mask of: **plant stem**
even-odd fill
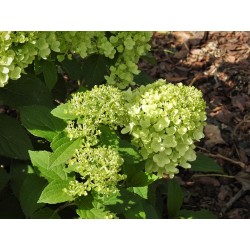
[[[68,202],[58,207],[51,216],[52,219],[54,215],[65,208],[71,206],[75,205],[74,201],[73,203],[71,203]]]
[[[196,174],[194,175],[190,178],[197,177],[204,177],[211,176],[220,177],[231,178],[235,178],[235,176],[226,175],[218,174]]]

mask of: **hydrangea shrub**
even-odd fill
[[[68,207],[74,218],[159,218],[160,211],[157,205],[156,191],[162,184],[169,197],[167,207],[172,217],[178,216],[183,197],[181,188],[173,177],[179,172],[178,167],[190,168],[196,158],[195,143],[203,137],[203,128],[206,120],[205,105],[201,92],[194,87],[185,86],[181,83],[173,84],[161,79],[143,86],[133,78],[140,72],[137,65],[139,58],[150,50],[149,41],[153,32],[37,32],[0,32],[0,103],[16,110],[17,119],[0,114],[0,155],[10,159],[9,173],[1,169],[0,176],[6,179],[5,183],[11,180],[11,189],[16,196],[26,218],[60,218],[60,211]],[[81,66],[69,70],[81,71],[85,66],[85,75],[93,69],[93,65],[86,65],[91,55],[103,57],[113,62],[100,60],[101,69],[97,68],[89,79],[94,81],[89,84],[83,81],[74,82],[78,89],[72,90],[69,86],[62,101],[58,99],[56,93],[62,91],[59,79],[64,73],[63,62],[76,57]],[[47,73],[35,72],[35,68],[39,66],[39,62],[46,63]],[[14,140],[12,135],[18,132],[20,138]],[[55,210],[46,204],[58,204]],[[29,66],[33,67],[35,73],[29,73]],[[32,200],[26,199],[32,190]],[[8,84],[9,80],[19,79]],[[95,74],[102,74],[98,78]],[[15,159],[13,164],[11,157]],[[47,84],[46,80],[52,83]]]

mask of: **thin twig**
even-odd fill
[[[56,209],[51,216],[52,219],[54,215],[65,208],[70,206],[75,205],[75,203],[71,203],[67,202],[68,203],[63,204]]]
[[[217,153],[218,154],[213,154],[208,151],[207,149],[197,146],[197,148],[198,148],[206,152],[206,153],[203,154],[207,154],[206,155],[214,158],[218,158],[223,159],[234,164],[238,165],[243,168],[247,167],[245,166],[247,165],[242,162],[231,159],[222,155]]]
[[[243,188],[242,188],[228,201],[230,202],[227,202],[225,206],[222,210],[223,213],[225,213],[233,204],[235,202],[241,197],[243,196],[246,190]]]
[[[238,123],[235,127],[233,132],[233,136],[235,136],[236,132],[240,126],[244,123],[249,123],[250,121],[248,114],[247,116],[245,116],[243,120]]]
[[[195,76],[189,84],[189,86],[191,86],[199,79],[203,77],[203,74],[199,74]]]
[[[235,176],[226,175],[218,174],[194,174],[191,178],[191,179],[195,177],[195,178],[198,177],[208,177],[206,176],[211,177],[220,177],[231,178],[235,178]]]

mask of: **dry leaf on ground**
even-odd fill
[[[205,126],[204,130],[205,136],[209,139],[205,141],[205,145],[210,148],[216,145],[217,144],[226,144],[224,140],[222,139],[220,130],[217,126],[210,124],[209,124]]]
[[[241,183],[243,189],[246,190],[250,190],[250,174],[243,171],[239,172],[236,176],[235,174],[235,179]]]

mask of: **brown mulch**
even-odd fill
[[[156,60],[156,64],[142,59],[139,67],[155,79],[163,78],[172,83],[182,82],[187,85],[196,87],[202,91],[207,104],[207,125],[204,131],[206,137],[197,144],[197,149],[215,159],[224,170],[226,175],[234,176],[231,178],[207,175],[202,177],[192,178],[192,174],[180,173],[179,177],[186,191],[183,208],[196,210],[203,209],[211,210],[220,218],[250,218],[250,32],[169,32],[161,33],[155,32],[152,41],[152,53]]]

